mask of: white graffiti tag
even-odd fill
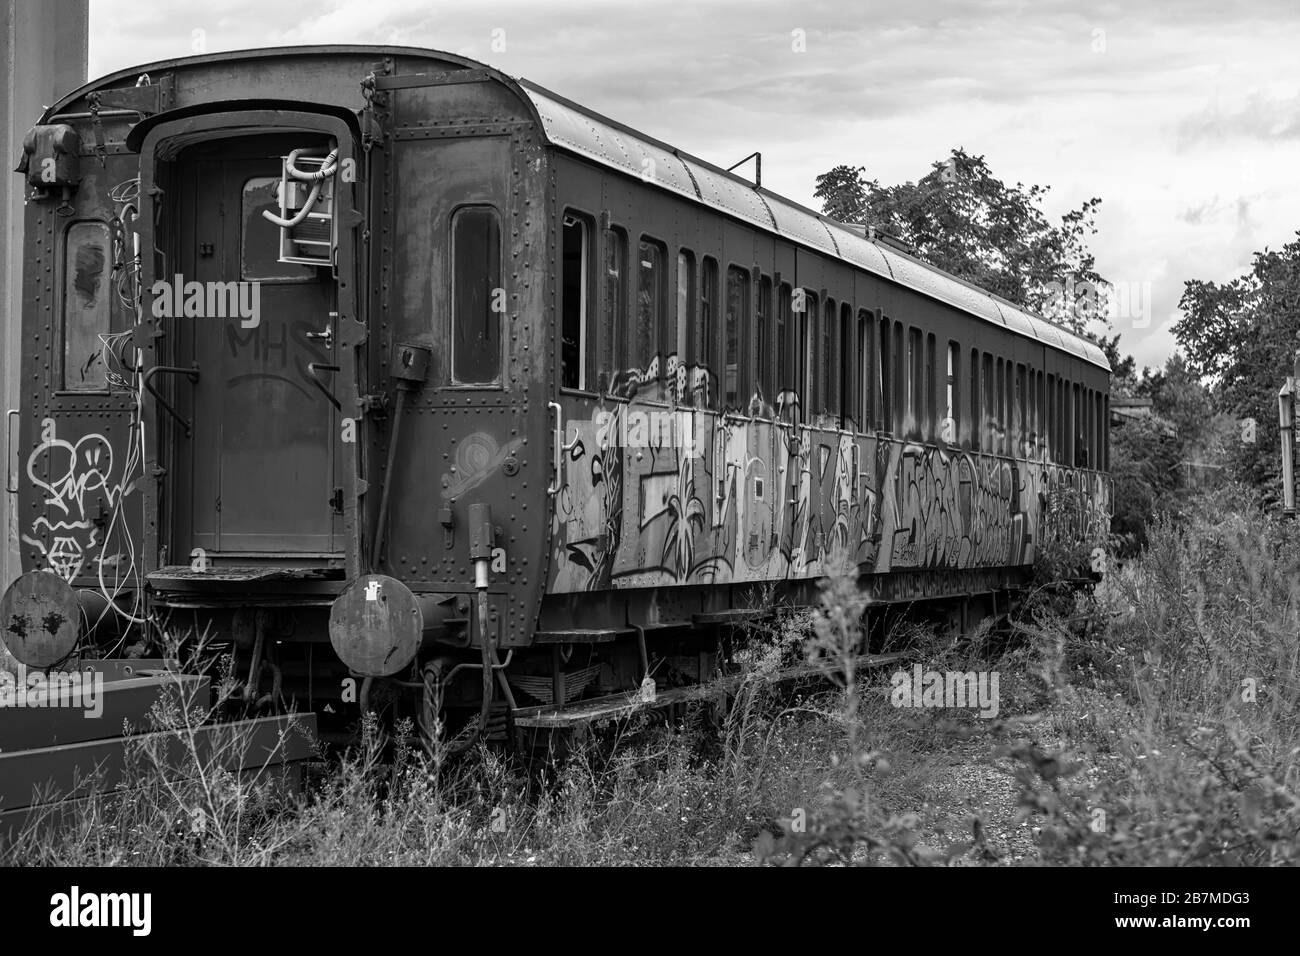
[[[89,553],[101,546],[99,522],[86,514],[87,497],[99,491],[110,510],[116,505],[122,492],[122,484],[110,485],[113,468],[113,450],[109,441],[100,434],[87,434],[74,443],[57,438],[55,420],[47,418],[42,421],[41,441],[29,457],[26,470],[28,479],[45,494],[44,502],[48,510],[33,522],[30,535],[22,535],[24,542],[40,549],[51,569],[69,582],[79,574]]]

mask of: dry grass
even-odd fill
[[[640,723],[604,735],[538,780],[509,759],[485,750],[448,764],[412,745],[411,726],[398,726],[393,741],[368,722],[361,744],[298,797],[270,780],[222,773],[202,759],[171,769],[142,752],[131,793],[91,797],[69,827],[37,827],[8,852],[17,864],[428,865],[884,864],[889,865],[1176,864],[1283,864],[1297,861],[1300,829],[1297,656],[1300,652],[1300,532],[1223,492],[1179,523],[1157,522],[1146,554],[1108,576],[1094,594],[1043,592],[1018,615],[1013,641],[984,627],[968,637],[917,628],[895,634],[929,670],[999,671],[1001,707],[995,720],[979,719],[971,709],[894,707],[887,672],[843,675],[860,637],[861,594],[842,578],[827,581],[822,606],[755,635],[735,661],[747,677],[722,711],[704,708],[676,727]],[[801,658],[821,662],[835,681],[799,696],[774,693],[766,680],[774,670]],[[201,715],[174,709],[156,719],[183,734]]]

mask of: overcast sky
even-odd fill
[[[351,0],[273,3],[262,0],[176,0],[153,7],[131,0],[91,0],[91,76],[162,58],[251,47],[325,43],[396,43],[459,52],[536,82],[724,167],[761,149],[765,186],[816,209],[814,178],[836,164],[862,165],[884,185],[916,179],[955,145],[984,156],[1000,179],[1052,186],[1046,209],[1055,216],[1095,195],[1103,199],[1094,246],[1100,274],[1136,292],[1150,282],[1151,319],[1120,317],[1113,326],[1140,364],[1159,365],[1173,348],[1172,326],[1185,279],[1226,280],[1247,269],[1253,251],[1284,245],[1300,227],[1300,54],[1300,9],[1293,0],[1155,0],[1139,3],[913,0],[855,4],[841,0],[660,3],[533,0],[509,3]]]

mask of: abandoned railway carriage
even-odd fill
[[[248,702],[289,702],[356,719],[347,681],[406,689],[492,723],[489,705],[537,726],[547,708],[639,688],[649,672],[662,690],[708,676],[716,665],[716,632],[782,600],[809,603],[826,572],[854,568],[881,604],[951,598],[983,612],[1022,581],[1047,535],[1096,536],[1105,526],[1108,365],[1097,347],[865,235],[535,86],[454,55],[405,48],[321,47],[215,54],[158,63],[91,82],[50,108],[26,139],[22,407],[9,438],[9,490],[17,499],[25,574],[3,596],[3,639],[17,658],[46,667],[75,651],[117,653],[191,628],[230,650]],[[1048,491],[1073,487],[1078,507],[1049,517]]]

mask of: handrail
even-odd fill
[[[572,442],[565,442],[564,437],[563,413],[561,405],[554,401],[548,401],[548,408],[555,411],[556,421],[553,436],[553,459],[552,463],[554,474],[553,483],[547,487],[547,495],[554,495],[559,492],[563,484],[563,453],[571,450],[577,446],[580,440],[577,434]]]
[[[555,412],[555,424],[552,437],[553,443],[553,479],[547,490],[548,495],[556,495],[561,487],[562,473],[562,457],[563,437],[562,408],[557,402],[551,401],[547,403],[549,409]]]
[[[341,366],[312,362],[307,365],[308,373],[315,385],[338,412],[342,410],[341,402],[332,394],[317,374],[317,371],[324,371],[337,372],[341,370]]]
[[[13,483],[9,482],[10,468],[15,448],[15,442],[11,441],[12,435],[12,424],[14,417],[19,415],[19,409],[9,409],[6,414],[6,483],[6,491],[11,494],[16,494],[18,490],[18,483],[19,475],[15,472]]]
[[[155,366],[147,370],[142,377],[142,385],[169,414],[184,426],[186,437],[190,437],[192,433],[192,422],[181,416],[162,396],[153,386],[151,380],[156,374],[178,374],[187,376],[192,383],[197,383],[200,375],[197,362],[188,368],[177,366]]]

